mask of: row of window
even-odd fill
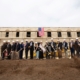
[[[31,37],[31,32],[27,32],[26,35],[26,37]],[[52,37],[52,36],[51,32],[47,32],[47,37]],[[63,37],[62,36],[61,32],[57,32],[57,36],[59,37]],[[67,32],[67,37],[72,37],[71,34],[71,32]],[[6,32],[5,37],[9,37],[9,32]],[[19,37],[19,32],[16,32],[16,37]],[[77,37],[80,37],[80,32],[77,32]],[[38,31],[37,33],[37,37],[40,37]]]

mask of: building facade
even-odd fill
[[[42,40],[44,43],[47,39],[47,41],[50,41],[51,38],[55,39],[53,40],[56,41],[58,40],[63,41],[63,39],[67,39],[65,40],[70,41],[70,39],[75,39],[76,37],[80,38],[80,28],[78,27],[63,27],[65,28],[61,27],[45,27],[44,30],[44,36],[40,37],[39,38],[38,32],[38,28],[36,27],[13,27],[15,28],[11,27],[6,27],[2,28],[1,26],[0,31],[0,44],[1,44],[3,40],[7,40],[5,41],[10,40],[12,42],[13,39],[15,41],[17,38],[20,42],[21,40],[25,41],[27,38],[30,42],[30,39],[33,39],[34,41],[38,41]]]

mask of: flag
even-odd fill
[[[44,28],[39,27],[38,30],[39,36],[44,36]]]

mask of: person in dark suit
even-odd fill
[[[57,48],[58,53],[58,57],[61,58],[62,58],[62,41],[61,43],[59,39],[57,42],[58,46],[57,44],[58,50]]]
[[[32,38],[29,44],[30,48],[30,59],[33,59],[33,57],[34,45],[33,39]]]
[[[46,50],[46,59],[50,59],[50,54],[49,53],[51,53],[51,48],[49,49],[49,42],[46,41],[46,43],[44,47],[45,47]],[[50,47],[51,47],[51,46]]]
[[[74,42],[72,38],[71,41],[69,43],[71,55],[72,59],[73,58],[75,54],[74,50],[75,51],[73,46],[74,44]]]
[[[5,51],[7,47],[6,42],[4,39],[2,46],[1,47],[1,53],[2,61],[4,59],[5,55]]]
[[[39,59],[43,59],[43,52],[42,45],[42,41],[40,41],[39,46]]]
[[[58,39],[58,49],[62,50],[62,41],[61,43]]]
[[[15,47],[15,51],[16,57],[15,55],[16,59],[19,59],[19,55],[20,49],[20,42],[19,44],[18,40],[16,40]]]
[[[65,56],[67,59],[68,55],[67,51],[68,49],[68,44],[65,39],[64,39],[62,44],[65,52]]]
[[[11,54],[10,56],[11,51],[11,47],[10,40],[8,40],[7,46],[8,58],[9,59],[11,59]]]
[[[23,55],[24,45],[22,40],[20,46],[19,58],[20,59],[22,59]]]
[[[19,44],[18,40],[16,40],[15,47],[15,51],[19,51],[20,49],[20,42]]]
[[[51,38],[51,43],[50,41],[51,48],[52,54],[53,52],[53,56],[55,59],[55,54],[56,48],[56,44],[53,40],[53,38]]]
[[[77,37],[76,39],[73,46],[74,46],[75,54],[76,55],[78,56],[78,47],[79,41]]]
[[[28,54],[29,48],[29,44],[28,40],[26,40],[25,49],[25,58],[28,59]]]
[[[15,52],[16,48],[15,41],[12,41],[11,50],[11,59],[15,59]]]
[[[78,50],[77,57],[79,57],[80,59],[80,41],[78,44]]]

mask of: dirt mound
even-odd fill
[[[76,58],[72,59],[61,59],[57,60],[53,59],[47,60],[48,59],[44,60],[1,60],[0,63],[0,80],[80,80],[80,59]]]

